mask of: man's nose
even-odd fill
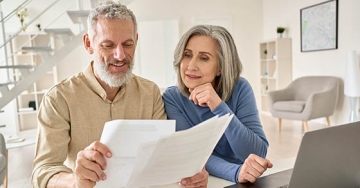
[[[124,49],[122,45],[117,46],[114,50],[113,54],[114,58],[115,58],[121,61],[122,60],[126,57],[125,56]]]

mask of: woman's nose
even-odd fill
[[[187,68],[189,70],[197,70],[198,69],[197,65],[196,58],[192,58],[189,62]]]

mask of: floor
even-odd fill
[[[260,113],[261,120],[267,137],[270,144],[267,158],[271,160],[277,160],[287,158],[295,157],[297,153],[301,140],[304,130],[302,126],[300,121],[296,121],[282,120],[282,128],[281,132],[278,132],[277,123],[277,119],[273,118],[267,113]],[[32,145],[14,149],[9,150],[9,183],[8,188],[31,188],[30,182],[32,166],[32,162],[34,154],[35,145]],[[309,124],[309,130],[321,129],[327,126],[316,122],[310,121]]]

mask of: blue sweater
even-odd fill
[[[220,105],[212,112],[209,107],[201,107],[195,104],[185,96],[180,93],[177,87],[173,86],[167,88],[163,95],[166,113],[167,113],[168,119],[176,119],[176,131],[188,129],[216,115],[222,116],[228,113],[235,114],[228,127],[216,146],[206,165],[206,170],[212,175],[231,181],[238,183],[237,178],[241,167],[247,157],[252,153],[265,158],[268,146],[268,142],[259,119],[258,112],[254,95],[251,86],[245,78],[240,78],[236,85],[230,98],[227,102],[222,101]]]

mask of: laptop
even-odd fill
[[[255,183],[234,184],[225,188],[340,188],[360,188],[360,121],[357,122],[306,132],[303,137],[301,143],[295,163],[294,168],[259,178]]]

